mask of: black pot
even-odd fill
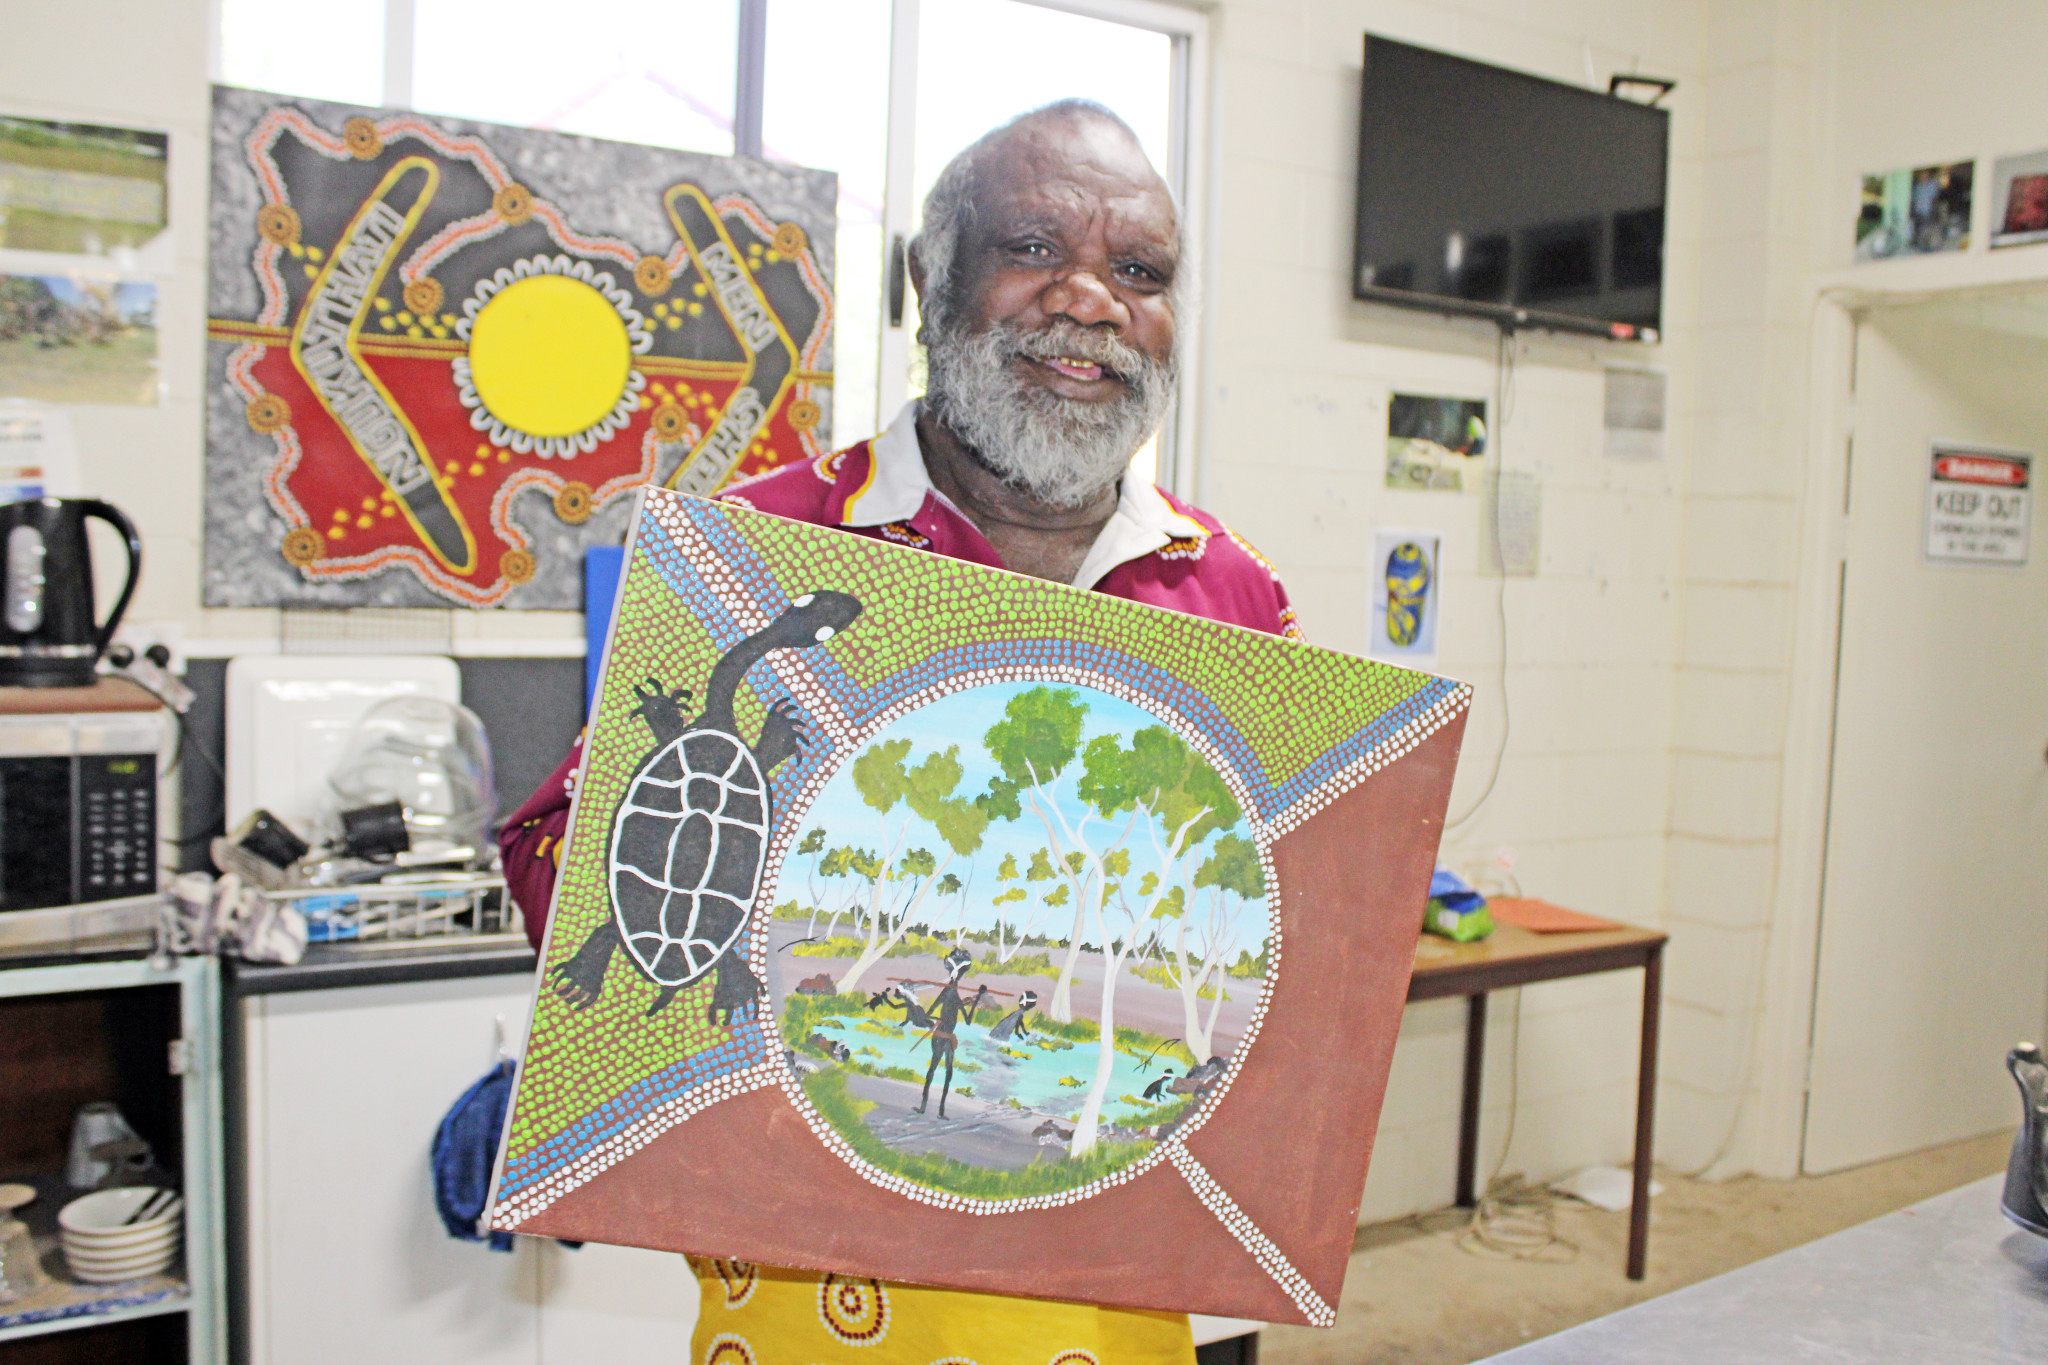
[[[126,610],[140,574],[141,548],[135,527],[119,509],[95,499],[65,500],[45,498],[0,505],[0,686],[49,687],[92,685],[98,662]],[[128,555],[127,578],[105,623],[96,622],[91,557],[85,526],[88,517],[105,521],[123,535]]]

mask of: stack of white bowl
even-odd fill
[[[157,1187],[118,1187],[86,1195],[69,1203],[59,1212],[60,1240],[74,1280],[89,1283],[116,1283],[158,1274],[169,1266],[178,1253],[183,1199]],[[128,1221],[150,1204],[154,1206],[145,1217]]]

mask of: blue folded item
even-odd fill
[[[1455,897],[1469,897],[1481,899],[1472,887],[1454,872],[1439,865],[1433,872],[1429,890],[1429,898],[1450,900]]]
[[[1439,865],[1433,873],[1424,920],[1424,930],[1462,943],[1488,937],[1495,927],[1484,897],[1455,873]]]
[[[514,1064],[508,1058],[464,1092],[442,1120],[432,1141],[431,1158],[437,1211],[450,1236],[465,1241],[488,1241],[494,1251],[510,1252],[514,1245],[513,1235],[500,1231],[480,1233],[478,1225],[487,1201],[515,1073]]]

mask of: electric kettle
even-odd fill
[[[2019,1088],[2022,1102],[2022,1121],[2012,1148],[2001,1203],[2002,1210],[2012,1222],[2038,1235],[2048,1238],[2048,1064],[2039,1048],[2031,1043],[2021,1043],[2008,1053],[2007,1066]]]
[[[92,685],[98,663],[127,607],[139,577],[141,549],[135,526],[116,508],[100,500],[40,498],[0,505],[0,686],[51,687]],[[128,558],[126,581],[105,623],[96,623],[91,560],[85,524],[89,517],[105,521],[124,537]]]

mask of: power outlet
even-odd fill
[[[112,643],[125,645],[133,650],[138,658],[144,656],[150,647],[160,644],[170,651],[170,661],[163,671],[173,676],[183,676],[187,664],[183,648],[184,628],[182,623],[173,621],[125,621],[117,628]]]

